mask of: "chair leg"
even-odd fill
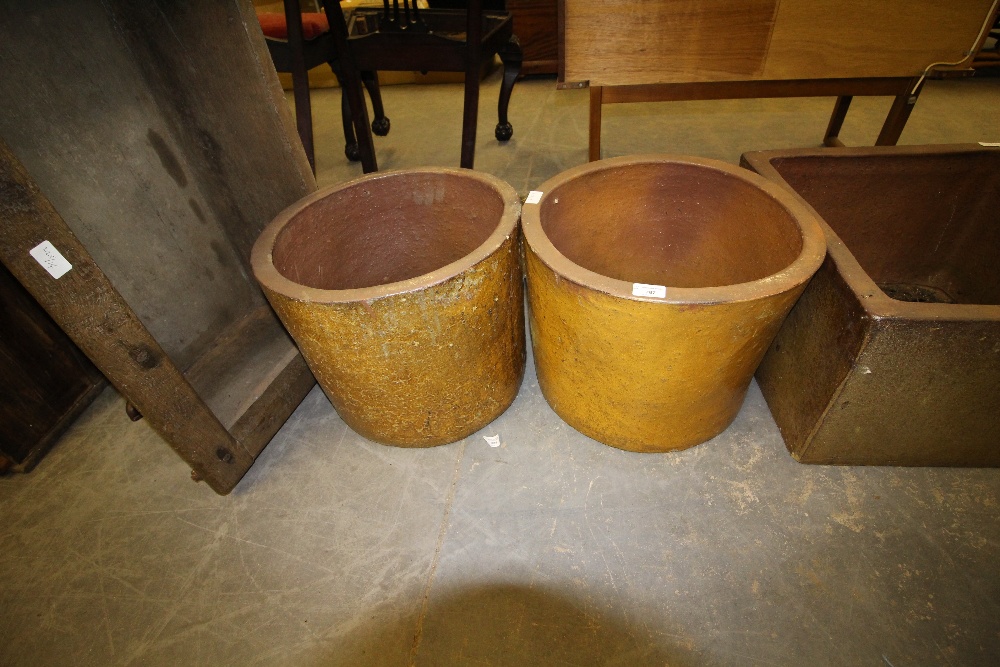
[[[349,46],[347,24],[339,4],[330,0],[322,0],[322,4],[328,19],[338,58],[337,62],[342,76],[343,89],[348,98],[352,118],[361,156],[361,160],[364,173],[370,173],[378,170],[368,118],[368,113],[358,68],[352,52]]]
[[[341,90],[341,112],[345,146],[344,153],[348,160],[354,162],[359,161],[361,156],[359,146],[355,136],[353,122],[347,90],[338,67],[335,63],[329,63],[340,86]]]
[[[304,57],[301,17],[298,0],[287,0],[284,4],[284,11],[288,35],[288,40],[292,53],[291,71],[293,82],[293,94],[295,102],[296,123],[298,132],[311,169],[315,173],[314,147],[309,84],[308,75]]]
[[[495,129],[495,136],[498,141],[505,142],[511,138],[513,133],[513,127],[508,121],[507,113],[509,102],[513,87],[521,69],[523,58],[522,50],[516,36],[512,35],[509,41],[500,48],[498,52],[504,67],[503,80],[501,86],[498,104],[498,123]]]
[[[377,72],[369,71],[362,71],[360,74],[362,82],[367,90],[372,103],[374,118],[371,125],[373,133],[380,136],[385,136],[389,133],[390,127],[390,121],[385,115],[377,76]]]
[[[481,0],[470,0],[467,7],[465,76],[462,143],[460,167],[472,169],[474,164],[479,94],[479,81],[482,47],[482,4]]]
[[[295,103],[295,110],[297,130],[311,168],[315,174],[315,166],[313,132],[311,112],[311,104],[308,77],[306,73],[293,72],[293,95]]]

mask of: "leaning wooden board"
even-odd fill
[[[229,492],[315,382],[296,348],[268,306],[247,265],[250,249],[262,227],[282,209],[316,188],[249,1],[160,5],[122,0],[16,0],[0,6],[0,109],[0,259],[61,327],[194,471],[219,493]],[[28,252],[46,240],[72,265],[66,274],[50,275]]]
[[[595,104],[655,99],[719,99],[729,97],[830,95],[830,82],[844,81],[842,96],[861,94],[906,94],[906,82],[919,76],[934,63],[956,63],[968,58],[989,15],[996,11],[995,0],[610,0],[560,0],[560,82],[563,87],[605,88]],[[691,88],[688,96],[669,85],[718,84],[717,88]],[[725,89],[724,84],[759,84],[771,87],[755,95],[753,85]],[[797,89],[784,91],[773,85],[778,82],[793,82]],[[882,81],[882,86],[863,85],[860,81]],[[813,82],[827,83],[819,88],[802,85]],[[846,106],[839,102],[838,109],[846,114]],[[616,89],[632,88],[619,95]],[[638,91],[639,86],[655,88]]]

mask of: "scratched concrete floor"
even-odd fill
[[[225,498],[189,481],[186,467],[145,423],[130,423],[115,392],[106,391],[31,475],[0,479],[3,527],[0,531],[0,665],[889,665],[1000,665],[1000,470],[803,467],[790,459],[755,383],[735,424],[711,442],[675,455],[635,455],[605,447],[571,430],[544,403],[531,363],[514,406],[482,432],[452,445],[414,452],[371,444],[347,429],[318,388],[309,395],[236,490]],[[743,150],[817,144],[831,99],[656,104],[605,108],[605,155],[673,151],[736,161]],[[551,79],[520,82],[510,108],[516,136],[508,147],[491,141],[495,74],[484,90],[477,166],[510,181],[521,193],[586,158],[586,92],[554,91]],[[458,163],[461,92],[458,86],[386,88],[385,99],[394,130],[377,145],[382,168]],[[1000,140],[1000,79],[928,83],[901,143]],[[323,90],[314,95],[321,183],[339,182],[361,172],[341,159],[337,93]],[[842,135],[848,143],[871,143],[889,102],[858,99]],[[481,435],[500,435],[501,447],[489,448]]]

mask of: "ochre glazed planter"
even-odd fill
[[[745,154],[743,159],[752,169],[799,194],[822,217],[830,254],[786,321],[757,372],[759,384],[792,455],[804,464],[1000,466],[1000,150],[976,145],[952,145],[773,151]]]
[[[539,204],[526,204],[522,213],[533,351],[542,392],[555,411],[574,428],[601,442],[631,451],[660,452],[690,447],[718,435],[735,418],[756,367],[789,309],[824,258],[826,243],[814,214],[794,197],[751,172],[718,161],[672,156],[640,156],[600,161],[569,170],[542,185]]]
[[[439,445],[461,439],[488,424],[510,405],[522,380],[525,361],[522,277],[518,233],[519,201],[513,188],[496,178],[470,170],[422,169],[378,174],[321,190],[284,211],[266,228],[253,249],[252,264],[257,279],[339,414],[357,433],[381,443],[415,447]]]

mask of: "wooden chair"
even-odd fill
[[[419,9],[415,0],[392,1],[383,0],[383,8],[357,8],[352,12],[350,22],[336,28],[345,32],[348,36],[346,48],[337,54],[341,62],[352,56],[359,70],[465,72],[465,86],[461,158],[461,167],[473,168],[478,110],[479,84],[482,62],[498,53],[505,67],[498,104],[498,123],[495,129],[495,137],[503,143],[511,138],[514,130],[507,117],[509,99],[522,62],[522,51],[513,30],[513,20],[508,12],[482,12],[482,0],[470,0],[467,10]],[[340,21],[337,2],[323,0],[327,15],[335,22]]]
[[[342,87],[341,105],[346,157],[352,161],[362,160],[362,150],[358,142],[367,132],[358,132],[356,137],[349,101],[349,94],[344,86],[343,75],[327,17],[321,13],[301,13],[299,0],[284,0],[284,14],[257,14],[270,55],[277,71],[292,74],[297,128],[310,164],[315,173],[314,147],[308,71],[325,63],[330,66]],[[358,74],[370,96],[375,117],[370,128],[376,135],[385,136],[389,132],[390,122],[384,113],[376,71],[365,70]]]

